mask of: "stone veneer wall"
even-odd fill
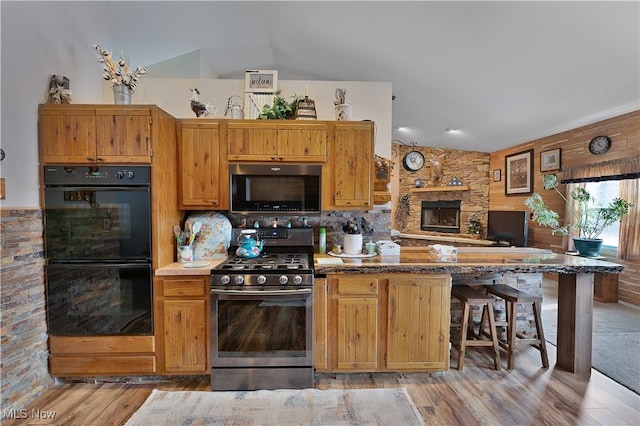
[[[0,306],[1,316],[0,320],[1,398],[1,410],[21,409],[34,400],[45,390],[54,384],[48,372],[48,357],[44,281],[43,210],[17,210],[1,209],[1,237],[2,251],[1,256],[0,289],[1,297]]]
[[[419,151],[425,156],[426,164],[422,169],[416,172],[408,172],[402,165],[403,156],[415,148],[394,143],[394,152],[398,152],[397,162],[399,173],[398,201],[408,194],[410,198],[410,205],[409,214],[401,217],[395,211],[394,224],[396,229],[403,233],[434,235],[457,236],[465,237],[467,232],[467,224],[474,215],[480,220],[483,226],[482,238],[486,235],[487,215],[489,204],[489,153],[424,147],[416,146],[415,150]],[[450,201],[461,200],[461,233],[441,233],[426,231],[421,231],[420,226],[422,201]],[[443,166],[443,175],[440,186],[444,186],[456,177],[471,188],[467,191],[417,192],[411,192],[417,178],[421,179],[424,187],[431,187],[431,175],[433,169],[429,159],[439,159]]]
[[[320,215],[310,216],[306,216],[308,224],[314,228],[314,239],[316,250],[318,245],[318,229],[321,225],[326,228],[327,235],[326,239],[327,243],[327,249],[330,250],[337,244],[343,245],[344,233],[341,226],[349,220],[356,220],[361,224],[363,218],[366,225],[363,231],[363,243],[369,241],[390,240],[391,220],[391,210],[380,208],[370,210],[357,210],[351,211],[335,210],[323,211]],[[277,216],[275,215],[253,215],[247,216],[247,222],[251,228],[253,222],[258,221],[260,227],[269,227],[273,218]],[[293,227],[298,227],[302,226],[302,216],[281,216],[277,218],[279,226],[285,226],[287,222],[291,222]],[[243,216],[239,215],[235,215],[227,212],[220,212],[227,216],[234,227],[240,226]]]

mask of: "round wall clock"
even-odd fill
[[[599,155],[607,152],[611,147],[612,142],[610,137],[606,136],[596,136],[590,141],[589,146],[589,151],[593,154]]]
[[[403,159],[403,165],[406,170],[413,172],[420,170],[425,164],[425,159],[422,153],[414,150],[406,154]]]

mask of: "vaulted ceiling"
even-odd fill
[[[535,2],[504,1],[438,2],[429,1],[273,2],[162,1],[109,3],[102,10],[103,18],[113,22],[112,35],[113,45],[126,45],[128,54],[150,65],[177,58],[190,52],[200,51],[202,78],[242,79],[246,69],[276,69],[282,80],[391,81],[393,89],[393,137],[407,143],[414,142],[419,145],[491,152],[640,108],[640,5],[639,1]],[[459,134],[447,134],[446,128],[459,129]]]

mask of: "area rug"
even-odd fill
[[[405,388],[381,388],[376,389],[320,390],[315,389],[212,392],[196,391],[182,391],[170,392],[154,390],[137,412],[127,421],[126,426],[143,425],[323,425],[424,425],[423,420]]]

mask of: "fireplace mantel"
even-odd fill
[[[435,192],[458,191],[466,191],[471,188],[467,185],[457,185],[455,186],[444,186],[436,187],[414,188],[410,188],[410,192],[420,193],[421,192]]]

